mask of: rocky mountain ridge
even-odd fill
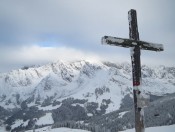
[[[92,117],[99,116],[121,109],[132,106],[132,78],[131,65],[127,63],[116,64],[108,62],[97,62],[81,61],[67,62],[57,61],[57,62],[38,67],[26,67],[22,69],[12,71],[8,73],[4,73],[0,74],[0,107],[3,113],[9,116],[4,116],[0,119],[6,122],[6,124],[14,129],[22,124],[22,127],[27,127],[27,129],[31,128],[32,121],[36,118],[38,122],[45,115],[52,115],[53,123],[65,120],[72,120],[76,121],[83,120],[88,120]],[[142,68],[142,92],[155,98],[159,96],[163,96],[167,94],[175,92],[175,67],[170,67],[160,66],[156,68],[151,68],[144,65]],[[46,121],[43,125],[49,124]]]

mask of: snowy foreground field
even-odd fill
[[[37,129],[35,132],[44,132],[42,131],[48,132],[46,131],[51,132],[88,132],[90,131],[76,129],[62,128],[50,129],[50,127],[45,127],[41,129]],[[169,126],[155,127],[146,128],[146,131],[144,132],[175,132],[175,125],[171,125]],[[122,131],[123,132],[135,132],[135,129],[128,129],[130,130]],[[28,132],[32,132],[34,131],[26,131]]]
[[[51,129],[51,127],[42,127],[44,128],[36,129],[35,132],[89,132],[89,131],[77,129],[63,128],[59,128]],[[154,127],[146,128],[146,131],[144,132],[175,132],[175,125],[172,125],[168,126]],[[135,132],[135,129],[128,129],[130,130],[122,131],[120,132]],[[2,128],[0,128],[0,132],[4,132],[6,131]],[[33,130],[28,130],[30,131],[25,131],[28,132],[33,132]]]
[[[89,131],[77,129],[63,128],[58,128],[52,129],[49,127],[43,127],[45,128],[37,129],[36,128],[35,132],[44,132],[42,131],[47,132],[89,132]],[[28,132],[33,132],[33,130],[29,130],[31,131],[25,131]]]
[[[175,132],[175,125],[172,125],[168,126],[154,127],[147,128],[146,127],[145,132]],[[135,129],[128,129],[130,130],[122,131],[120,132],[135,132]]]
[[[51,127],[42,127],[44,128],[36,129],[35,132],[89,132],[89,131],[77,129],[63,128],[59,128],[51,129]],[[5,131],[5,129],[1,127],[0,128],[0,132],[6,132],[8,131]],[[28,132],[33,132],[33,130],[27,130],[29,131],[25,131]]]

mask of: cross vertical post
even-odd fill
[[[131,56],[132,67],[133,83],[133,94],[134,100],[135,118],[135,128],[136,132],[143,132],[145,131],[144,124],[144,113],[143,108],[145,105],[144,99],[142,94],[141,91],[141,60],[140,62],[141,48],[142,50],[159,51],[163,51],[164,49],[162,44],[157,44],[139,40],[139,35],[137,23],[137,15],[135,10],[131,9],[128,13],[129,27],[129,35],[130,39],[122,38],[107,36],[102,37],[102,44],[107,44],[109,45],[122,47],[126,48],[130,48]]]
[[[135,126],[136,132],[144,132],[144,116],[143,112],[144,112],[142,108],[138,106],[139,97],[138,99],[139,94],[141,94],[140,88],[141,84],[141,70],[140,53],[140,48],[139,46],[135,46],[130,48],[131,56],[132,67],[133,85],[133,94],[134,100],[135,118]],[[131,9],[128,13],[129,27],[129,35],[130,39],[137,40],[139,40],[139,35],[137,23],[137,15],[135,10]]]

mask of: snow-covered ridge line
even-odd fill
[[[113,100],[116,97],[113,95],[119,95],[119,101],[125,95],[131,92],[132,86],[131,81],[132,77],[131,66],[129,63],[118,63],[118,64],[107,62],[93,62],[87,61],[81,60],[83,61],[77,61],[69,62],[59,61],[52,63],[47,64],[39,67],[34,67],[26,69],[22,69],[14,70],[10,72],[0,74],[0,106],[5,106],[5,108],[12,108],[11,104],[16,107],[20,105],[22,101],[26,100],[28,98],[34,98],[35,102],[38,98],[42,101],[48,98],[59,100],[68,97],[83,99],[87,99],[92,102],[96,101],[101,104],[101,103],[104,98]],[[143,65],[142,67],[143,87],[146,92],[151,92],[157,95],[163,95],[161,94],[171,93],[175,92],[175,67],[169,67],[161,66],[154,68]],[[111,103],[111,109],[115,109],[119,107],[120,101],[112,108],[113,105]],[[112,91],[114,93],[111,95]]]
[[[107,62],[98,62],[80,61],[68,62],[59,61],[35,68],[34,67],[23,70],[21,69],[12,71],[8,73],[0,74],[0,103],[1,109],[0,114],[7,111],[7,109],[19,108],[18,116],[7,118],[9,127],[13,124],[17,126],[22,124],[21,120],[25,115],[26,121],[32,122],[35,117],[37,121],[43,123],[43,119],[50,117],[50,120],[43,124],[50,124],[65,120],[67,113],[69,113],[69,118],[77,120],[77,118],[81,120],[90,118],[93,116],[106,114],[118,110],[122,107],[122,109],[132,106],[132,74],[131,65],[127,63],[118,64]],[[170,93],[175,93],[175,67],[169,67],[161,66],[154,69],[144,65],[142,67],[142,91],[147,94],[150,94],[154,96],[161,96]],[[126,113],[120,113],[122,119]],[[34,110],[37,114],[33,115]],[[4,116],[4,120],[6,120],[6,116]]]

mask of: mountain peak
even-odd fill
[[[99,96],[99,92],[95,92],[100,88],[101,93],[104,93],[105,89],[102,88],[107,87],[111,93],[118,95],[122,95],[119,100],[121,100],[122,96],[132,92],[132,78],[131,65],[128,63],[122,63],[100,62],[99,61],[95,62],[83,60],[73,61],[62,61],[58,60],[58,61],[41,66],[37,67],[31,67],[26,69],[22,69],[14,70],[10,72],[0,74],[0,88],[1,92],[0,95],[0,99],[5,101],[6,103],[10,100],[17,107],[16,100],[12,101],[15,95],[20,95],[20,102],[21,102],[34,95],[38,98],[38,94],[44,100],[51,97],[55,99],[58,99],[70,96],[71,97],[76,97],[85,98],[89,100],[95,100],[100,103],[104,95],[106,99],[114,98],[110,94],[106,93]],[[147,93],[151,92],[154,94],[163,95],[161,94],[171,93],[175,91],[175,82],[174,84],[175,76],[175,67],[168,67],[162,66],[155,68],[149,67],[143,64],[142,68],[143,88]],[[4,104],[0,104],[0,106],[8,106]],[[88,95],[88,98],[85,96]],[[6,97],[5,99],[2,97]]]

